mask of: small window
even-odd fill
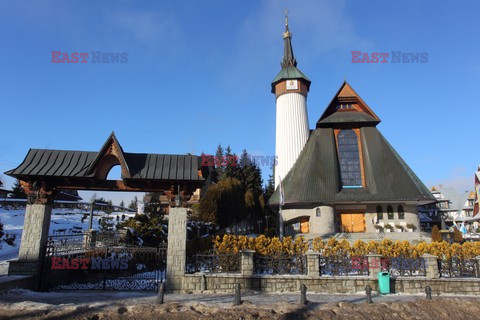
[[[399,205],[398,208],[398,219],[403,220],[405,219],[405,214],[404,209],[402,205]]]
[[[352,105],[350,104],[341,104],[337,105],[337,110],[340,109],[340,110],[353,109]]]
[[[388,219],[391,220],[395,219],[394,218],[394,215],[393,208],[390,204],[387,208]]]
[[[316,216],[319,217],[321,216],[321,210],[322,209],[318,208],[316,210]]]
[[[377,206],[376,210],[377,212],[377,220],[383,220],[383,210],[381,206]]]

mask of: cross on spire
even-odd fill
[[[284,43],[284,54],[283,59],[281,64],[283,69],[284,68],[291,66],[296,67],[297,63],[295,58],[293,52],[291,41],[292,36],[289,30],[288,21],[288,13],[289,13],[288,9],[284,9],[285,17],[285,32],[283,33]]]

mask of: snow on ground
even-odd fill
[[[5,233],[16,235],[15,245],[11,246],[3,242],[0,245],[0,275],[6,274],[8,269],[8,260],[16,259],[18,255],[21,239],[25,214],[25,209],[10,209],[0,207],[0,220],[3,224]],[[54,208],[52,212],[51,222],[49,234],[52,235],[73,234],[88,230],[89,216],[90,212],[88,210],[64,208]],[[117,216],[120,223],[122,220],[122,215],[125,215],[125,220],[135,215],[135,212],[114,212],[108,215],[104,212],[95,210],[93,220],[93,229],[98,230],[99,226],[99,219],[108,216],[114,219],[110,220],[115,224],[117,223]]]

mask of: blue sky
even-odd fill
[[[1,114],[0,172],[4,172],[20,164],[29,148],[43,148],[94,151],[100,148],[111,131],[115,132],[124,150],[128,152],[212,154],[219,143],[230,144],[237,154],[244,148],[256,155],[273,155],[275,142],[275,100],[270,91],[270,83],[279,70],[283,51],[284,7],[289,8],[294,51],[300,68],[312,81],[308,102],[309,121],[312,128],[345,78],[381,119],[379,129],[427,186],[440,183],[462,190],[473,189],[473,174],[480,162],[475,139],[478,125],[477,96],[480,86],[480,69],[477,13],[480,7],[476,1],[367,1],[115,1],[2,1],[0,5],[0,105]],[[354,64],[350,62],[353,49],[365,52],[428,52],[428,64]],[[128,64],[51,64],[51,51],[74,52],[128,52]],[[115,194],[114,201],[131,195]],[[4,175],[2,179],[9,185],[14,181]],[[269,168],[263,166],[264,178],[268,176]]]

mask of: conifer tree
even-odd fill
[[[219,179],[222,179],[224,176],[225,171],[225,167],[223,163],[224,159],[224,151],[223,147],[219,144],[216,151],[214,160],[216,169],[218,176]]]
[[[26,199],[27,197],[23,188],[21,185],[20,181],[17,179],[12,189],[12,193],[11,197],[17,199]]]

